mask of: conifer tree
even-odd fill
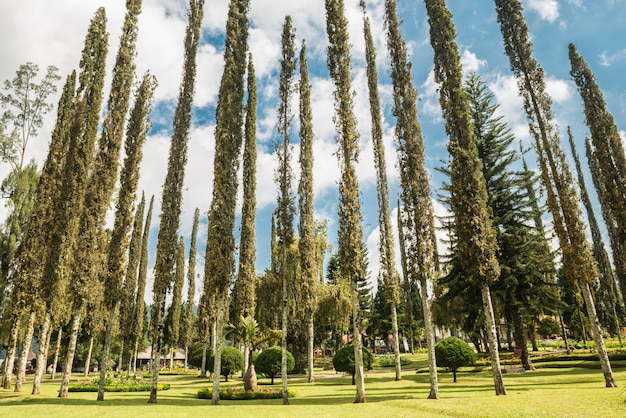
[[[316,260],[317,248],[314,213],[313,170],[313,142],[314,138],[312,120],[311,95],[311,86],[309,82],[308,64],[306,54],[306,44],[303,39],[299,57],[300,72],[299,89],[300,96],[299,111],[300,129],[299,133],[300,145],[300,177],[298,186],[299,204],[299,237],[300,271],[301,281],[300,286],[301,296],[304,302],[304,315],[308,320],[307,343],[308,353],[308,383],[314,383],[313,367],[314,353],[314,315],[316,310],[317,288],[318,284],[317,275],[317,264]]]
[[[361,314],[359,306],[358,281],[365,276],[363,261],[364,257],[362,250],[363,243],[362,218],[358,182],[355,167],[358,157],[358,133],[353,100],[350,74],[351,66],[348,31],[348,22],[345,15],[344,0],[325,0],[326,16],[326,29],[329,42],[327,53],[327,64],[335,89],[333,94],[335,105],[335,125],[338,136],[339,149],[338,156],[341,169],[341,178],[339,184],[339,196],[338,259],[340,280],[346,280],[351,291],[355,371],[356,395],[355,403],[366,403],[365,391],[361,331]]]
[[[120,176],[120,189],[117,200],[114,224],[106,258],[107,269],[103,277],[104,285],[104,301],[108,314],[103,350],[100,360],[100,378],[98,396],[98,400],[104,400],[104,387],[106,376],[106,370],[113,331],[116,324],[120,305],[124,298],[123,290],[125,285],[124,278],[127,265],[128,237],[133,220],[132,207],[135,200],[141,160],[143,155],[142,148],[150,127],[149,116],[152,106],[152,99],[156,83],[154,76],[146,74],[138,90],[135,104],[131,112],[127,131],[125,147],[125,159]],[[119,358],[123,357],[123,345]]]
[[[228,307],[228,293],[235,267],[234,253],[235,249],[234,230],[240,153],[243,140],[244,112],[244,81],[247,63],[248,19],[250,0],[231,0],[226,25],[224,60],[225,64],[218,95],[218,103],[216,111],[215,148],[213,186],[213,194],[209,215],[204,284],[204,298],[202,310],[205,322],[210,311],[208,306],[213,298],[215,302],[215,331],[214,376],[220,377],[223,329]],[[215,378],[213,384],[212,404],[219,404],[219,378]]]
[[[578,87],[584,106],[584,112],[591,136],[592,150],[594,157],[598,162],[597,178],[606,193],[599,194],[601,204],[607,215],[605,221],[610,234],[614,235],[615,241],[612,250],[617,276],[619,280],[622,294],[626,293],[626,230],[626,158],[622,141],[612,114],[608,112],[602,92],[597,84],[593,73],[584,59],[578,52],[575,44],[569,44],[569,57],[571,65],[570,73]]]
[[[455,217],[455,230],[458,241],[458,248],[460,260],[468,280],[481,290],[495,390],[497,395],[506,395],[500,367],[495,322],[490,287],[499,277],[500,271],[496,256],[497,246],[496,238],[487,207],[487,198],[486,186],[476,148],[476,140],[470,118],[469,105],[462,88],[462,74],[458,49],[455,41],[456,33],[451,16],[444,0],[425,0],[430,27],[430,39],[434,52],[434,66],[435,81],[440,83],[440,102],[445,122],[446,132],[449,136],[448,150],[452,159],[450,166],[451,180],[450,187],[451,191],[450,204]]]
[[[532,55],[532,46],[528,36],[528,28],[522,14],[522,6],[519,0],[495,0],[497,16],[503,38],[505,51],[509,58],[511,68],[518,82],[518,88],[523,99],[531,134],[534,138],[543,183],[547,193],[548,208],[552,215],[555,231],[559,239],[565,277],[574,284],[578,284],[583,295],[604,375],[606,387],[616,387],[590,288],[597,280],[598,273],[585,232],[586,228],[581,216],[578,199],[571,172],[562,149],[558,129],[553,119],[551,106],[552,102],[546,91],[543,69]]]
[[[424,149],[422,132],[419,124],[416,105],[417,93],[412,83],[411,64],[408,58],[406,44],[400,32],[400,24],[397,16],[395,0],[387,0],[385,4],[385,19],[388,50],[391,60],[391,76],[394,87],[393,115],[397,118],[395,131],[402,188],[402,198],[407,216],[405,235],[410,245],[406,246],[407,256],[404,280],[408,280],[408,286],[417,279],[420,285],[425,326],[425,333],[428,349],[430,388],[429,399],[438,399],[438,384],[436,362],[434,349],[435,343],[430,302],[428,295],[428,279],[433,280],[434,268],[435,243],[431,231],[431,226],[434,221],[432,203],[430,196],[429,178],[424,165]],[[395,285],[394,294],[388,295],[387,299],[397,300],[399,290]],[[395,277],[395,271],[389,278]]]
[[[283,396],[283,405],[289,404],[288,398],[287,375],[287,341],[289,310],[288,296],[296,271],[295,267],[290,261],[289,253],[294,240],[294,229],[295,205],[292,187],[293,175],[291,167],[291,160],[292,146],[290,137],[292,128],[293,114],[291,103],[294,92],[294,74],[296,66],[296,61],[294,49],[295,29],[292,25],[291,16],[286,16],[284,21],[281,42],[281,54],[280,66],[278,118],[276,128],[280,136],[280,140],[275,149],[278,161],[275,178],[278,188],[277,206],[275,211],[276,221],[276,233],[278,257],[278,272],[282,285],[282,317],[281,321],[282,329],[282,349],[281,372]]]
[[[257,157],[256,146],[256,122],[257,102],[256,83],[254,66],[251,53],[248,57],[248,68],[247,85],[248,95],[246,108],[245,127],[244,133],[245,139],[243,161],[243,197],[239,254],[239,267],[237,280],[235,284],[237,300],[237,310],[235,318],[254,316],[256,304],[256,244],[255,231],[256,209],[256,161]],[[244,366],[247,371],[249,351],[244,356]]]
[[[129,364],[128,371],[132,373],[133,365],[133,347],[132,332],[134,325],[134,318],[133,314],[136,308],[135,303],[136,303],[138,280],[138,270],[141,253],[141,241],[143,233],[143,221],[146,209],[145,204],[145,194],[142,193],[141,199],[135,211],[131,237],[128,249],[128,262],[127,262],[122,292],[120,310],[120,330],[122,341],[129,346]]]
[[[571,132],[571,128],[568,125],[568,139],[575,165],[580,193],[581,199],[587,213],[587,217],[589,224],[592,240],[593,255],[598,265],[600,289],[601,293],[608,294],[608,302],[613,324],[613,329],[617,334],[621,346],[622,342],[619,319],[616,308],[618,302],[617,298],[616,283],[612,268],[602,237],[599,226],[587,189],[578,154],[575,147],[574,138]],[[598,304],[599,295],[597,293],[596,298]]]
[[[131,333],[131,337],[134,361],[133,368],[135,368],[137,355],[139,344],[144,339],[144,324],[145,302],[144,302],[147,277],[148,257],[148,241],[150,232],[150,228],[154,203],[154,194],[151,198],[147,212],[145,223],[143,227],[143,233],[141,241],[140,257],[136,298],[134,306],[133,315],[134,320]]]
[[[376,67],[376,52],[371,31],[369,19],[366,15],[365,2],[361,0],[360,4],[363,10],[364,36],[365,40],[370,113],[372,121],[372,138],[376,171],[379,231],[380,272],[385,289],[385,293],[391,312],[391,316],[393,340],[393,347],[395,359],[395,381],[401,380],[401,369],[397,309],[400,299],[399,283],[395,265],[394,245],[390,218],[389,195],[384,147],[383,140],[382,116],[378,86],[378,73]]]
[[[177,241],[182,199],[182,190],[187,159],[187,147],[191,122],[191,109],[195,91],[196,61],[197,50],[200,42],[200,31],[203,15],[204,0],[190,0],[188,14],[188,23],[185,34],[184,47],[183,79],[179,91],[178,102],[174,114],[173,127],[167,171],[163,187],[160,223],[157,245],[153,291],[154,302],[151,311],[151,322],[152,348],[155,358],[152,369],[152,386],[149,403],[156,403],[157,397],[158,374],[160,362],[160,352],[162,345],[163,318],[165,307],[165,296],[175,276],[176,255],[178,246]]]
[[[185,254],[184,239],[181,235],[178,245],[174,279],[172,293],[172,302],[165,319],[164,334],[165,341],[170,350],[170,371],[173,371],[173,366],[174,352],[177,348],[180,335],[180,322],[182,299],[182,292],[185,279]]]
[[[199,208],[195,208],[194,214],[188,259],[188,268],[187,272],[188,290],[185,319],[185,329],[184,333],[185,337],[185,370],[186,372],[189,356],[189,348],[193,342],[193,313],[195,297],[196,285],[195,281],[196,275],[196,268],[197,238],[199,219]]]

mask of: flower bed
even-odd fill
[[[234,385],[227,386],[221,385],[220,388],[220,399],[227,400],[243,400],[266,399],[278,399],[282,398],[282,388],[260,388],[253,392],[246,392],[242,386]],[[212,387],[207,387],[207,388],[199,390],[197,395],[199,399],[212,399]],[[297,392],[293,389],[288,389],[288,397],[294,397]]]
[[[117,374],[107,375],[104,388],[105,392],[127,392],[150,391],[152,387],[151,381],[145,381],[141,375]],[[81,381],[70,384],[68,390],[70,392],[97,392],[99,388],[99,377]],[[170,384],[159,383],[157,386],[158,391],[170,389]]]

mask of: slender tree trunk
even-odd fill
[[[283,405],[289,405],[288,394],[287,358],[286,352],[287,350],[288,314],[289,316],[288,307],[288,302],[287,279],[285,269],[287,258],[286,253],[287,249],[283,247],[283,257],[281,270],[282,282],[282,330],[281,347],[282,351],[281,360],[281,370],[282,392]]]
[[[498,349],[497,346],[497,340],[496,325],[494,315],[489,286],[485,283],[481,285],[481,290],[485,320],[487,339],[491,361],[492,371],[496,395],[506,395],[507,393],[503,382]]]
[[[516,307],[512,307],[512,312],[514,331],[514,338],[516,347],[521,349],[521,359],[522,365],[525,370],[534,370],[535,368],[531,362],[528,350],[527,343],[526,335],[524,330],[524,326],[521,313],[518,306],[514,306]]]
[[[314,320],[312,314],[308,319],[308,383],[315,383],[314,374]]]
[[[159,338],[156,338],[157,342],[156,343],[157,346],[155,350],[154,344],[153,346],[152,357],[153,355],[151,367],[152,371],[152,385],[149,399],[148,403],[152,403],[157,404],[157,396],[158,378],[160,367],[161,360],[160,355],[160,351],[161,347],[157,345]]]
[[[170,347],[169,364],[169,371],[170,373],[173,372],[174,353],[174,351],[173,347]]]
[[[95,339],[93,335],[91,335],[89,343],[89,347],[87,357],[85,363],[84,377],[86,377],[89,375],[89,371],[91,366],[91,359],[93,350],[94,340]]]
[[[587,311],[590,322],[591,331],[595,341],[606,384],[606,387],[617,387],[616,383],[614,379],[611,366],[602,335],[602,328],[597,315],[592,295],[588,283],[580,283],[580,287],[582,291],[586,306],[587,306]]]
[[[81,316],[82,306],[81,308],[76,309],[73,315],[69,341],[65,363],[65,368],[58,397],[63,398],[67,398],[69,384],[76,348],[77,340],[81,322]]]
[[[215,346],[214,359],[214,366],[213,373],[214,377],[213,381],[212,404],[214,405],[218,405],[220,400],[219,396],[221,369],[221,353],[223,345],[223,339],[222,332],[224,325],[224,314],[227,297],[226,290],[221,290],[218,296],[217,311],[216,320],[214,325],[215,339],[211,343]]]
[[[51,335],[51,320],[50,315],[46,312],[40,332],[39,339],[40,344],[37,359],[36,369],[33,384],[32,395],[36,395],[40,393],[40,388],[41,380],[47,368],[47,356]]]
[[[206,358],[209,341],[205,341],[203,345],[202,358],[201,368],[201,372],[199,377],[206,377]]]
[[[124,340],[122,337],[120,344],[120,354],[118,359],[118,363],[117,367],[118,371],[123,371],[123,365],[124,365],[123,361],[124,351]]]
[[[360,316],[359,298],[356,280],[353,280],[352,287],[352,306],[353,328],[354,355],[355,357],[355,373],[352,381],[356,384],[356,398],[354,403],[366,403],[363,360],[361,331]]]
[[[562,316],[559,316],[559,322],[561,327],[562,337],[563,338],[567,354],[568,353],[569,355],[571,352],[571,348],[570,350],[569,343],[567,337],[563,320]]]
[[[24,338],[22,349],[18,361],[18,366],[15,385],[15,392],[22,392],[22,385],[25,380],[27,359],[29,354],[33,335],[34,331],[34,326],[36,315],[34,311],[30,313],[26,332]]]
[[[579,321],[581,325],[582,334],[583,342],[584,347],[587,348],[587,337],[586,328],[584,322],[584,318],[582,314],[582,310],[579,305],[577,308],[578,313]]]
[[[138,350],[138,340],[136,340],[134,345],[133,354],[133,362],[132,366],[133,368],[133,372],[136,373],[137,362]]]
[[[532,328],[528,331],[530,331],[530,336],[532,347],[532,351],[537,352],[539,351],[538,348],[536,336],[536,332],[535,331],[537,327],[537,317],[533,315],[532,324]]]
[[[114,324],[117,317],[117,312],[119,309],[119,302],[116,302],[113,307],[109,312],[105,334],[104,342],[99,364],[99,373],[100,375],[97,400],[102,402],[104,399],[104,391],[107,369],[110,356],[110,351],[112,340]]]
[[[58,363],[61,342],[62,332],[62,327],[59,327],[58,333],[57,335],[57,339],[55,343],[55,354],[53,360],[53,367],[51,375],[51,380],[55,380],[56,371]]]
[[[402,380],[401,369],[400,353],[399,342],[399,336],[397,316],[396,302],[390,303],[392,325],[393,341],[393,345],[395,364],[395,381],[399,381]]]
[[[428,294],[427,281],[426,277],[422,275],[420,278],[420,290],[422,302],[426,341],[428,353],[429,376],[430,384],[430,391],[428,399],[438,399],[438,380],[436,360],[435,350],[436,340],[435,342],[434,328],[432,318],[431,303]]]
[[[13,326],[10,333],[9,337],[9,341],[4,364],[4,372],[3,383],[2,387],[5,389],[10,389],[12,385],[11,381],[12,379],[14,364],[20,325],[21,322],[18,315],[14,315]]]

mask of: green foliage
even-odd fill
[[[544,317],[540,322],[536,329],[538,334],[544,338],[548,338],[552,336],[560,334],[560,326],[557,321],[550,317]]]
[[[353,377],[355,373],[354,350],[354,344],[348,344],[337,351],[337,352],[333,359],[333,365],[336,371],[341,372],[350,373]],[[363,357],[363,366],[364,370],[370,370],[373,368],[374,360],[374,356],[366,347],[362,347]]]
[[[281,388],[260,388],[253,392],[248,392],[244,390],[243,386],[232,385],[227,387],[221,386],[220,389],[220,399],[229,400],[245,400],[268,399],[279,399],[283,396]],[[211,399],[213,390],[211,386],[198,391],[197,396],[200,399]],[[297,392],[293,389],[288,389],[288,397],[294,397]]]
[[[122,374],[107,374],[104,381],[104,388],[105,392],[128,392],[151,391],[151,383],[148,379],[144,379],[143,375],[133,375],[124,373]],[[80,381],[69,385],[69,392],[98,392],[99,377],[88,380]],[[164,384],[162,383],[157,386],[157,390],[167,390],[170,388],[170,384]]]
[[[395,367],[395,356],[391,355],[384,355],[380,356],[374,356],[373,367]],[[406,366],[411,364],[411,360],[406,356],[400,356],[400,362],[402,366]]]
[[[280,346],[273,346],[262,351],[254,361],[255,369],[258,373],[264,373],[272,379],[272,383],[275,376],[277,376],[281,371],[282,351]],[[293,355],[287,350],[287,371],[289,372],[293,370],[295,366],[295,361]]]
[[[243,366],[243,362],[244,358],[242,353],[236,348],[231,346],[227,346],[222,348],[221,355],[221,367],[220,369],[221,375],[225,377],[227,382],[229,375],[233,374],[238,371],[242,370]],[[207,369],[211,371],[214,367],[214,356],[210,356],[207,361]]]
[[[436,358],[438,366],[444,367],[454,372],[454,380],[456,383],[456,372],[460,367],[474,364],[477,360],[477,353],[464,341],[456,337],[448,337],[438,343],[435,347]]]

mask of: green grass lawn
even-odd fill
[[[350,383],[350,377],[321,377],[335,372],[316,370],[320,375],[312,386],[302,377],[290,378],[290,387],[298,391],[290,406],[282,406],[282,400],[225,401],[215,407],[209,401],[197,399],[196,394],[199,389],[211,384],[208,380],[186,375],[163,375],[159,381],[172,384],[170,390],[158,392],[158,404],[147,404],[149,392],[121,393],[105,393],[105,402],[96,402],[96,393],[70,393],[67,399],[56,398],[60,380],[50,381],[48,375],[44,379],[40,395],[30,396],[31,379],[25,384],[23,394],[0,389],[0,416],[5,417],[168,417],[207,416],[233,417],[440,417],[626,417],[626,367],[616,367],[614,372],[619,388],[605,389],[601,370],[576,367],[544,368],[531,372],[504,374],[504,381],[508,392],[507,396],[495,396],[492,377],[488,371],[471,372],[465,369],[458,373],[458,383],[452,383],[452,373],[443,372],[439,374],[439,400],[426,400],[429,391],[428,374],[425,370],[425,354],[417,354],[413,365],[421,367],[418,373],[413,369],[404,371],[402,381],[395,382],[393,370],[388,369],[369,371],[366,377],[367,404],[353,404],[355,389]],[[241,383],[241,379],[230,379],[227,384]],[[269,384],[269,379],[260,379],[260,384]]]

